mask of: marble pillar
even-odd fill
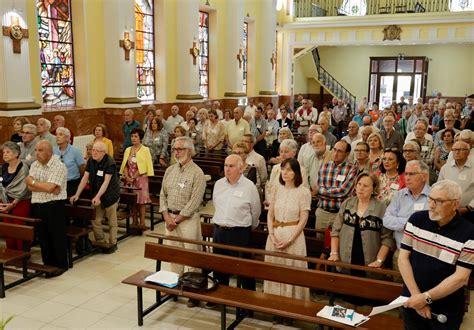
[[[139,106],[140,101],[137,97],[136,64],[135,57],[135,27],[134,0],[103,0],[104,12],[104,16],[105,54],[105,66],[106,76],[105,97],[104,102],[110,107],[115,107],[122,108],[134,106]]]
[[[41,113],[41,105],[37,103],[33,95],[30,81],[31,77],[30,67],[28,38],[37,38],[37,34],[33,33],[31,27],[27,26],[26,17],[26,0],[2,0],[0,3],[0,10],[2,30],[0,46],[0,115],[9,117],[21,115],[32,115]],[[37,79],[41,79],[38,75]]]
[[[276,57],[275,41],[277,16],[276,7],[276,0],[262,0],[258,2],[260,9],[260,20],[257,21],[257,30],[260,36],[265,36],[264,38],[260,38],[260,40],[257,44],[257,53],[259,57],[258,72],[258,89],[260,95],[275,95],[275,72],[276,66],[272,64],[272,58]]]

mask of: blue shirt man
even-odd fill
[[[142,128],[140,122],[137,121],[133,119],[134,114],[132,110],[131,109],[127,109],[124,113],[125,122],[124,123],[122,127],[123,129],[124,139],[123,148],[124,150],[132,145],[131,138],[131,131],[135,128]]]

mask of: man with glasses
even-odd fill
[[[313,153],[308,160],[309,160],[309,164],[306,173],[308,173],[308,180],[312,194],[312,195],[316,195],[318,190],[317,186],[319,171],[323,164],[331,161],[332,156],[332,152],[326,148],[326,140],[324,136],[320,133],[315,133],[312,137],[311,141],[311,145],[313,149]]]
[[[401,150],[403,146],[403,139],[398,131],[394,129],[395,119],[391,113],[385,115],[383,119],[383,125],[384,129],[380,133],[383,141],[386,148],[396,148]]]
[[[445,111],[444,120],[445,128],[438,131],[435,136],[434,140],[435,146],[439,145],[441,143],[442,139],[442,137],[441,139],[443,133],[446,129],[450,129],[454,131],[456,135],[459,131],[459,130],[455,128],[454,129],[455,120],[454,115],[454,111],[451,109]]]
[[[464,287],[468,281],[474,264],[472,255],[474,238],[474,226],[458,215],[456,211],[459,207],[462,191],[458,184],[450,180],[443,180],[433,185],[428,197],[429,209],[413,214],[408,221],[404,233],[398,262],[400,271],[404,281],[403,296],[410,297],[405,303],[403,309],[405,329],[459,329],[462,322],[465,308]],[[440,324],[437,318],[442,313],[446,318],[444,323]]]
[[[386,228],[394,231],[394,236],[398,250],[394,253],[393,260],[393,268],[397,271],[398,265],[397,261],[404,228],[410,216],[415,212],[428,209],[427,197],[429,193],[430,189],[428,185],[429,169],[427,165],[422,160],[413,160],[406,163],[405,171],[406,187],[396,192],[386,211],[383,219],[383,223]]]
[[[423,106],[421,103],[417,103],[413,112],[407,122],[406,128],[406,132],[407,134],[413,131],[414,126],[419,119],[424,119],[428,122],[429,122],[428,118],[423,114]]]
[[[74,195],[70,199],[71,204],[78,200],[82,192],[89,182],[89,192],[92,199],[92,204],[96,210],[96,216],[92,223],[95,240],[102,249],[103,253],[114,253],[117,249],[117,231],[118,227],[117,220],[117,209],[120,196],[120,185],[115,160],[107,154],[107,146],[102,142],[95,142],[92,148],[92,156],[87,162],[84,174]],[[109,238],[107,243],[104,237],[102,222],[104,216],[108,218],[109,232]]]
[[[263,197],[263,193],[265,185],[268,179],[267,165],[264,157],[256,152],[253,147],[255,143],[255,137],[251,134],[245,134],[242,138],[241,142],[246,144],[249,150],[246,160],[247,164],[255,166],[257,171],[257,180],[256,184],[260,195]]]
[[[319,198],[318,205],[316,212],[316,229],[325,229],[333,223],[342,203],[350,194],[352,190],[356,173],[356,169],[347,159],[351,150],[351,146],[345,141],[340,141],[335,144],[333,151],[333,160],[323,164],[319,171],[317,185],[318,189],[315,195]]]
[[[315,124],[312,124],[309,129],[307,135],[307,142],[301,146],[300,150],[299,150],[297,159],[300,164],[300,166],[304,167],[306,171],[306,173],[309,173],[309,171],[311,160],[314,154],[314,152],[312,144],[312,139],[315,134],[319,132],[320,132],[320,128]]]
[[[37,136],[37,127],[32,124],[24,124],[21,133],[22,141],[19,145],[20,147],[20,160],[24,161],[29,167],[36,160],[35,153],[35,147],[39,140]]]
[[[249,126],[250,124],[250,131],[254,136],[256,141],[254,145],[254,150],[259,154],[265,157],[267,146],[265,139],[267,131],[268,125],[267,121],[266,121],[262,114],[264,109],[260,106],[258,106],[254,116],[250,121]]]
[[[419,143],[421,147],[421,152],[420,157],[430,168],[433,163],[434,159],[434,145],[433,141],[425,138],[428,128],[428,122],[422,119],[420,119],[415,125],[413,131],[414,137]]]
[[[474,204],[474,170],[473,161],[469,159],[470,145],[462,141],[457,141],[453,146],[451,150],[453,154],[453,159],[448,161],[440,170],[438,181],[441,181],[447,179],[454,181],[461,187],[462,193],[462,197],[460,201],[460,205],[458,212],[467,218],[471,218],[473,214]]]
[[[187,137],[177,137],[172,151],[177,161],[174,165],[168,167],[163,178],[162,187],[160,193],[160,205],[159,212],[161,213],[166,225],[165,230],[166,235],[198,240],[202,239],[200,223],[200,216],[198,211],[203,199],[206,186],[204,174],[200,167],[193,162],[192,157],[195,153],[193,141]],[[187,249],[198,250],[199,246],[192,244],[184,243],[173,241],[169,241],[170,245],[182,247]],[[171,264],[171,271],[182,275],[184,271],[184,265]],[[191,299],[188,302],[188,307],[197,307],[198,301]],[[200,271],[195,268],[194,271]]]
[[[352,147],[352,143],[357,140],[361,139],[361,135],[359,133],[359,124],[355,121],[351,121],[348,126],[348,135],[344,136],[342,139],[349,143]]]

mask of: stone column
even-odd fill
[[[277,22],[276,17],[277,14],[276,9],[276,0],[262,0],[258,2],[260,7],[260,15],[256,22],[257,26],[257,32],[260,37],[257,41],[257,53],[259,58],[258,63],[258,89],[260,95],[275,95],[275,66],[271,62],[272,56],[276,56],[275,42],[276,22]]]
[[[0,46],[0,115],[10,117],[21,115],[26,115],[41,114],[41,105],[37,103],[33,95],[30,80],[32,79],[30,69],[28,38],[37,38],[36,30],[26,24],[26,0],[11,1],[5,0],[0,2],[0,10],[2,30]],[[39,72],[37,78],[40,79]]]
[[[104,13],[105,59],[106,82],[104,103],[112,107],[121,107],[139,106],[140,101],[137,97],[136,66],[135,57],[135,33],[134,0],[104,0]],[[125,36],[128,32],[128,38]],[[128,61],[126,58],[128,52]]]
[[[239,65],[239,61],[237,58],[240,50],[242,53],[241,59],[243,60],[243,25],[244,21],[243,6],[240,2],[233,0],[235,1],[227,1],[225,8],[225,19],[226,25],[225,38],[225,42],[224,46],[226,50],[225,55],[225,91],[224,97],[239,97],[246,96],[246,92],[243,89],[243,62]]]
[[[176,13],[177,35],[176,46],[177,50],[176,54],[177,58],[177,93],[176,100],[202,100],[203,98],[199,92],[199,74],[198,59],[193,56],[190,51],[194,46],[199,47],[199,0],[177,0],[176,3],[177,8]],[[197,55],[197,51],[194,55]]]

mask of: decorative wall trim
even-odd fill
[[[260,90],[259,95],[264,95],[268,96],[268,95],[272,96],[275,95],[275,96],[279,94],[275,91],[261,91]]]
[[[33,102],[0,102],[0,110],[4,110],[8,111],[13,110],[22,110],[33,109],[37,109],[41,108],[41,105],[37,103]]]
[[[224,95],[224,97],[245,97],[248,95],[244,92],[225,92]]]
[[[176,94],[176,99],[179,100],[202,100],[203,98],[203,96],[199,94],[178,94],[177,96]]]
[[[139,103],[141,102],[139,98],[133,97],[120,98],[116,97],[107,97],[105,98],[104,99],[104,103],[107,104],[132,104]]]

